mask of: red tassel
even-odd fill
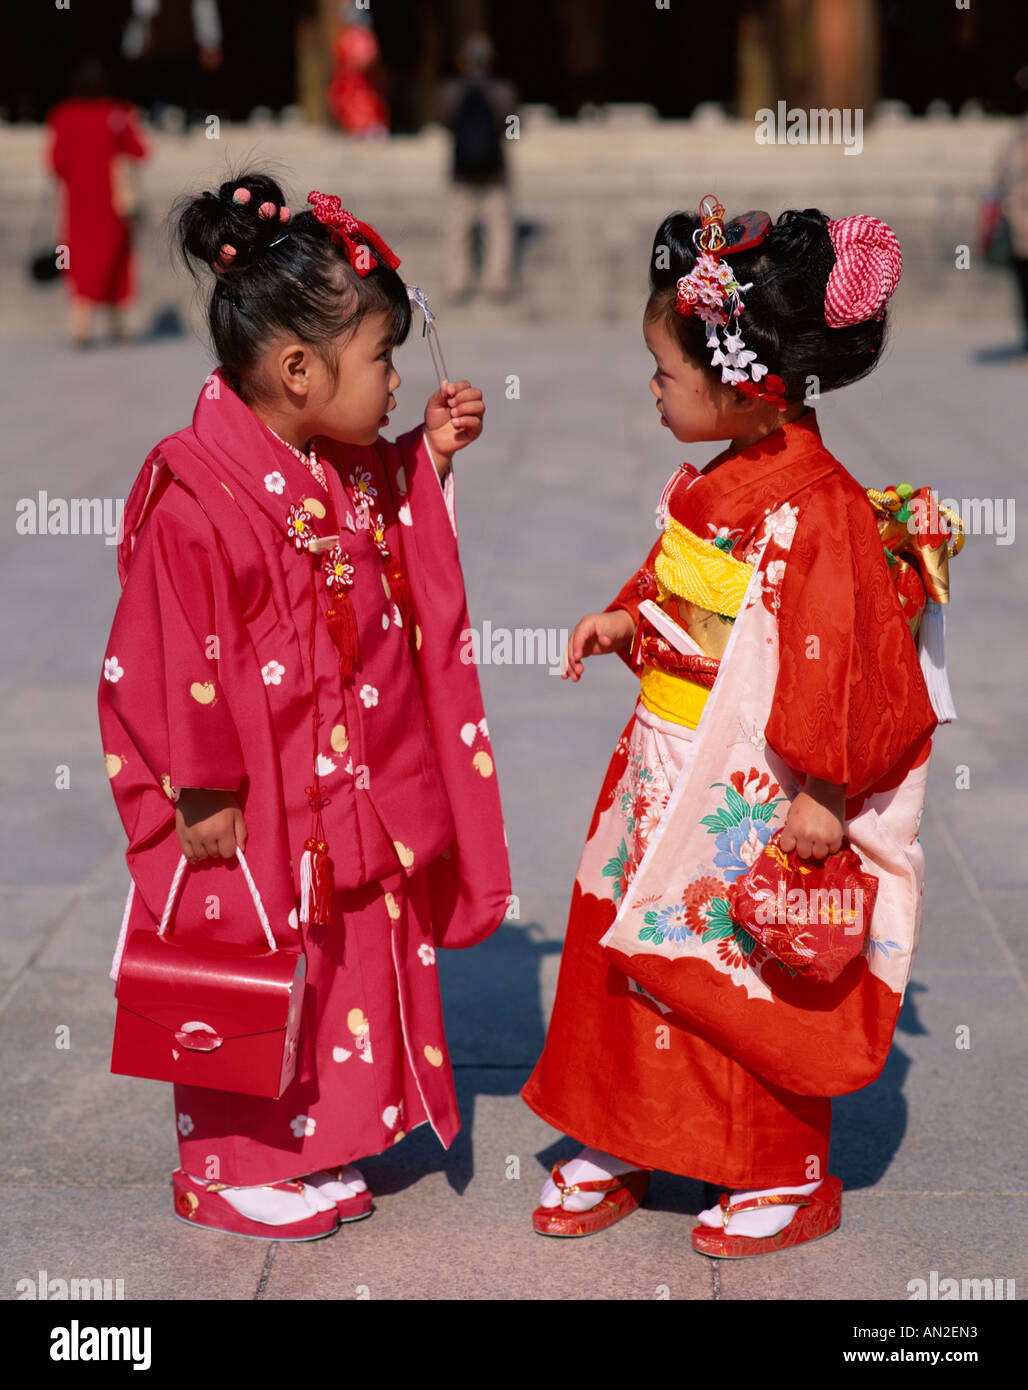
[[[350,680],[359,658],[359,643],[357,623],[353,605],[346,590],[342,590],[331,597],[332,605],[327,612],[327,624],[329,633],[339,653],[339,668],[344,683]]]
[[[401,567],[397,563],[388,567],[387,576],[390,586],[391,595],[400,612],[405,632],[409,635],[413,629],[414,619],[413,599],[408,579]]]
[[[333,869],[326,842],[311,838],[306,841],[301,862],[301,896],[300,921],[306,924],[327,927],[331,919],[331,903],[333,891]]]

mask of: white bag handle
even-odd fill
[[[254,906],[265,935],[269,949],[274,952],[278,948],[258,891],[241,849],[237,845],[235,851],[250,891]],[[163,936],[168,926],[176,897],[188,863],[186,858],[183,854],[176,869],[157,934]]]

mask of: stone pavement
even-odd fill
[[[876,1085],[837,1102],[831,1169],[845,1181],[844,1226],[829,1240],[765,1259],[719,1265],[692,1252],[688,1232],[705,1192],[695,1181],[658,1175],[647,1207],[593,1241],[538,1239],[527,1221],[548,1166],[576,1147],[534,1117],[517,1095],[543,1044],[575,866],[607,758],[635,700],[621,662],[590,660],[580,686],[563,683],[543,666],[482,666],[481,673],[506,815],[520,915],[474,951],[439,954],[464,1130],[447,1154],[426,1127],[363,1166],[377,1200],[374,1217],[313,1245],[262,1244],[189,1229],[172,1218],[168,1176],[177,1159],[169,1088],[108,1073],[114,1002],[107,974],[125,893],[124,842],[101,759],[94,696],[117,591],[114,549],[99,536],[15,535],[15,504],[25,497],[123,497],[152,443],[187,422],[208,363],[189,338],[78,353],[43,335],[0,341],[5,390],[2,578],[4,836],[0,957],[0,1298],[14,1299],[19,1278],[121,1278],[126,1298],[347,1299],[655,1299],[907,1299],[909,1280],[938,1277],[1014,1279],[1025,1297],[1028,940],[1024,935],[1025,869],[1015,843],[1028,815],[1022,748],[1026,547],[972,535],[954,567],[949,665],[960,721],[938,733],[923,835],[929,867],[921,948],[891,1058]],[[651,364],[636,324],[581,334],[560,326],[477,329],[442,320],[450,372],[472,374],[487,398],[486,436],[458,460],[458,509],[473,623],[568,629],[582,613],[603,607],[651,545],[654,501],[684,449],[659,430],[647,385]],[[1024,367],[977,357],[1013,335],[1011,320],[933,331],[907,326],[878,373],[821,404],[824,439],[862,482],[931,482],[943,498],[1011,498],[1024,487]],[[433,382],[426,350],[415,336],[400,354],[399,426],[414,424]],[[504,398],[509,375],[520,377],[520,400]],[[691,450],[701,465],[719,446]]]

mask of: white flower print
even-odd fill
[[[422,963],[427,967],[436,964],[436,953],[434,947],[423,942],[418,949],[418,956]]]
[[[390,626],[390,619],[388,613],[384,613],[382,617],[382,622],[383,630],[388,630]]]
[[[177,1125],[179,1133],[184,1137],[189,1135],[194,1130],[194,1123],[190,1115],[181,1112],[178,1114]]]
[[[781,559],[776,559],[769,562],[766,568],[765,574],[766,580],[766,587],[770,588],[780,586],[785,572],[785,561]]]
[[[371,472],[358,468],[348,476],[350,487],[357,493],[362,501],[370,497],[377,497],[377,489],[372,484],[372,477]]]
[[[285,485],[285,478],[281,473],[276,470],[264,476],[264,483],[267,490],[272,493],[279,495],[284,491]]]
[[[731,541],[733,546],[742,534],[742,527],[730,528],[726,526],[717,527],[712,523],[707,523],[707,527],[713,541]],[[732,546],[720,547],[730,552]]]
[[[318,753],[316,763],[316,769],[319,775],[327,775],[335,770],[336,765],[328,756]]]
[[[397,605],[393,603],[393,624],[402,628],[403,623],[402,616]]]
[[[106,659],[104,663],[103,673],[105,679],[114,683],[120,680],[124,674],[124,670],[119,663],[117,658],[113,655]]]
[[[262,667],[262,676],[266,685],[277,685],[281,683],[281,679],[285,672],[285,667],[275,660],[272,660]]]
[[[361,687],[359,694],[362,701],[366,708],[370,708],[378,704],[379,691],[370,684],[366,684]]]
[[[768,515],[765,525],[765,535],[769,535],[774,542],[784,547],[789,547],[797,525],[798,507],[792,507],[786,504],[774,515]]]
[[[316,1127],[316,1123],[315,1119],[301,1113],[290,1122],[290,1127],[293,1133],[296,1138],[309,1137],[313,1136]]]

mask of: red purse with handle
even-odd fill
[[[296,1068],[298,1036],[305,979],[304,953],[278,947],[258,892],[241,850],[236,850],[264,935],[264,943],[250,945],[204,940],[203,944],[181,944],[168,932],[172,910],[187,864],[183,855],[176,870],[159,928],[134,930],[126,942],[117,983],[117,1009],[111,1067],[115,1073],[278,1099],[290,1083]]]
[[[835,981],[852,959],[863,953],[878,889],[877,879],[865,871],[856,852],[844,841],[842,850],[823,859],[804,860],[794,852],[781,851],[778,830],[746,873],[729,887],[730,916],[773,955],[794,972],[827,983]]]

